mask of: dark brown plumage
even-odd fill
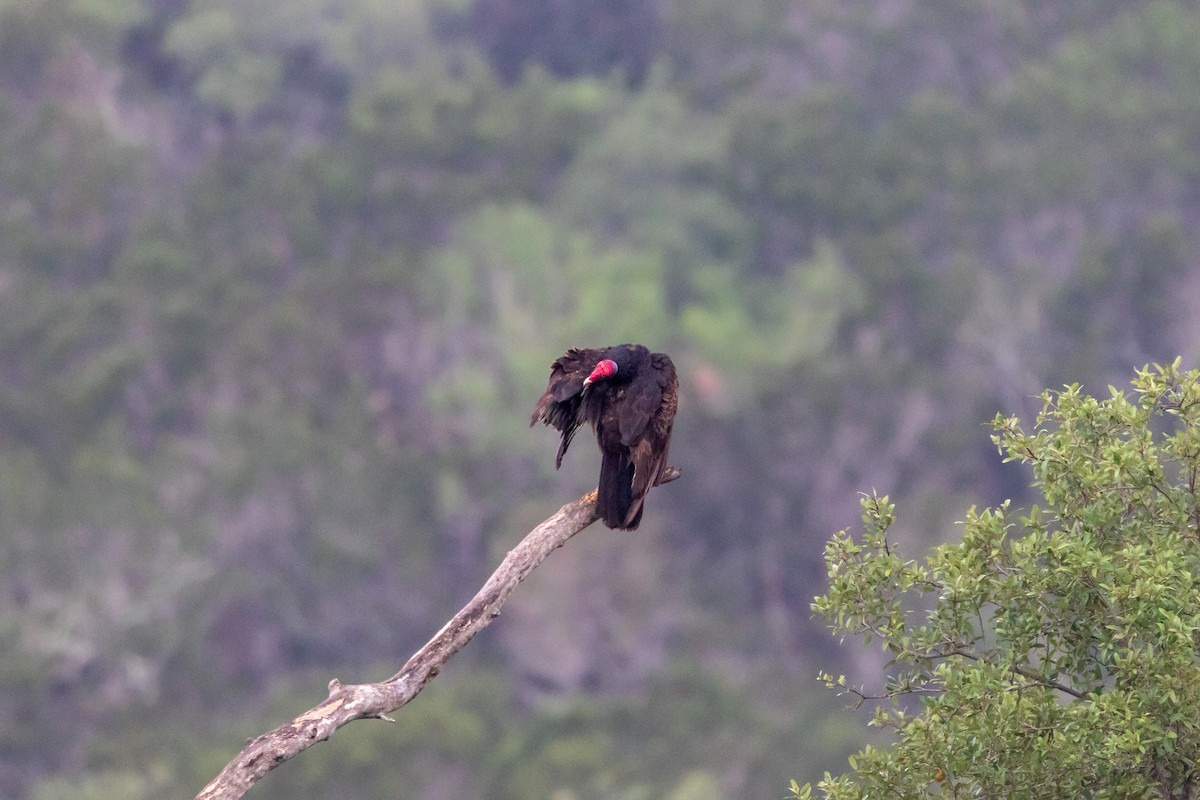
[[[571,349],[552,364],[549,382],[532,415],[531,426],[540,420],[563,433],[555,461],[558,467],[577,429],[585,421],[594,427],[602,456],[596,511],[609,528],[632,530],[639,526],[646,492],[659,481],[666,467],[673,420],[677,407],[677,377],[672,360],[664,353],[652,353],[642,345],[626,344],[600,349]]]

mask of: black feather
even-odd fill
[[[645,494],[660,480],[666,467],[673,421],[677,406],[677,375],[668,355],[651,352],[641,345],[628,344],[598,349],[571,349],[552,364],[549,384],[534,409],[531,425],[540,420],[563,433],[555,463],[559,466],[578,428],[586,421],[595,429],[602,455],[601,472],[597,492],[597,513],[609,527],[633,530],[640,524]],[[598,363],[606,358],[618,364],[616,373],[583,385]]]

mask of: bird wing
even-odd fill
[[[647,398],[657,397],[657,404],[641,424],[638,440],[631,446],[631,458],[634,468],[632,495],[637,507],[650,488],[659,482],[667,466],[671,434],[678,401],[677,378],[673,364],[666,354],[653,354],[650,372],[655,378],[653,382],[657,389],[648,389],[638,395]],[[625,434],[624,416],[621,420],[623,439]],[[649,401],[643,398],[642,403]]]
[[[664,354],[652,354],[648,366],[641,370],[626,390],[620,410],[618,420],[622,443],[631,448],[642,435],[653,417],[661,413],[665,394],[674,397],[677,380],[673,362]],[[675,415],[673,408],[669,416]]]
[[[590,350],[570,349],[552,364],[547,388],[536,405],[531,420],[531,426],[540,421],[562,432],[562,438],[556,458],[556,467],[560,467],[565,453],[577,430],[585,419],[582,401],[583,384],[591,369],[599,358],[598,351]]]
[[[537,403],[530,422],[531,426],[541,421],[560,430],[574,418],[574,413],[565,413],[568,409],[561,406],[578,406],[583,383],[589,373],[587,365],[590,351],[571,349],[563,356],[553,362],[547,387]]]

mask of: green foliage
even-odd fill
[[[661,15],[629,37],[604,21],[623,1],[557,4],[591,16],[520,42],[547,65],[498,76],[476,43],[490,41],[472,0],[344,0],[164,2],[141,0],[0,0],[0,647],[6,654],[0,676],[0,795],[185,795],[207,781],[240,739],[296,708],[261,705],[315,669],[337,672],[405,654],[466,598],[514,536],[594,478],[586,444],[552,481],[552,432],[525,428],[549,361],[569,345],[639,340],[673,353],[683,382],[673,455],[690,477],[661,492],[636,556],[647,577],[612,620],[585,601],[544,604],[582,661],[615,665],[607,690],[570,677],[544,707],[504,692],[492,707],[470,691],[419,719],[445,741],[431,757],[418,737],[382,725],[336,752],[355,765],[363,794],[393,795],[400,780],[415,794],[635,798],[710,795],[774,798],[789,766],[814,768],[847,750],[848,725],[793,694],[782,662],[804,669],[816,641],[806,611],[821,554],[793,531],[840,528],[862,484],[921,498],[889,533],[899,540],[1007,478],[969,443],[979,408],[1013,407],[1063,373],[1101,386],[1126,364],[1194,346],[1184,324],[1195,257],[1197,6],[1186,2],[883,3],[876,0],[673,0],[638,5]],[[482,637],[469,654],[516,686],[529,679],[516,638]],[[647,73],[565,80],[556,51],[588,71],[619,62]],[[667,674],[675,661],[705,664],[706,679]],[[631,667],[610,641],[649,642]],[[583,614],[603,618],[603,636],[577,635]],[[519,32],[528,2],[501,3]],[[261,715],[221,741],[239,714]],[[718,686],[753,675],[753,690]]]
[[[296,56],[313,56],[330,74],[361,78],[382,62],[413,62],[430,57],[433,46],[429,21],[430,1],[341,3],[333,0],[305,0],[284,5],[256,0],[249,2],[212,2],[190,8],[170,26],[164,49],[197,75],[196,94],[215,108],[244,115],[261,107],[289,78],[288,69],[295,66]]]
[[[30,800],[105,800],[116,797],[124,798],[128,800],[145,800],[158,796],[164,789],[161,782],[144,775],[133,773],[112,772],[92,775],[80,780],[74,780],[58,777],[39,782],[30,793]]]
[[[834,247],[823,241],[810,261],[792,265],[781,278],[752,278],[739,284],[729,272],[715,267],[696,268],[691,278],[694,294],[680,312],[680,329],[699,351],[707,353],[731,383],[745,391],[753,389],[754,383],[775,371],[811,361],[828,351],[840,324],[861,306],[862,298],[861,286],[845,269]]]
[[[1044,406],[1031,433],[1014,417],[996,416],[994,440],[1007,460],[1029,464],[1044,502],[1016,519],[1007,505],[967,513],[961,542],[938,546],[923,564],[902,557],[887,536],[895,515],[887,496],[863,499],[864,532],[860,542],[840,533],[826,548],[830,590],[813,604],[837,632],[879,640],[895,668],[875,713],[872,724],[894,730],[897,739],[891,747],[865,749],[851,760],[852,774],[819,782],[824,797],[922,797],[936,793],[1032,798],[1089,797],[1189,797],[1200,746],[1200,662],[1195,648],[1200,626],[1200,371],[1182,372],[1179,363],[1138,370],[1132,397],[1114,388],[1102,400],[1085,394],[1075,385],[1042,395]],[[823,675],[827,684],[868,700],[842,676]],[[792,787],[796,797],[811,797],[811,787]]]

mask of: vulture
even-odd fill
[[[666,467],[673,420],[677,407],[677,380],[675,368],[668,354],[652,353],[639,344],[624,344],[600,349],[571,349],[551,364],[549,382],[532,415],[531,426],[540,421],[562,432],[556,459],[558,468],[580,424],[586,421],[594,428],[602,457],[596,504],[597,514],[610,529],[635,530],[640,523],[645,495],[660,480]]]

